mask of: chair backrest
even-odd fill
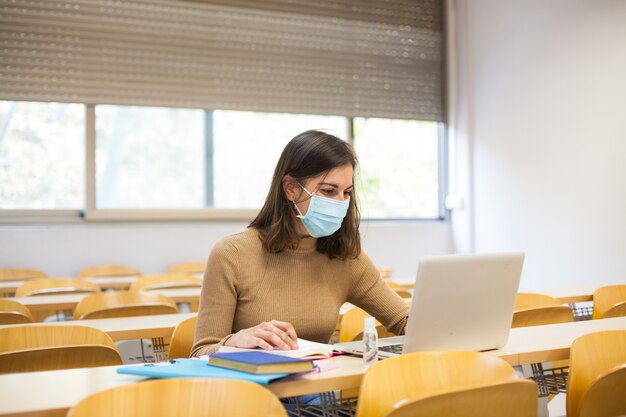
[[[59,326],[43,325],[33,325],[15,326],[0,329],[0,373],[15,372],[24,372],[85,367],[115,365],[121,365],[122,361],[115,344],[107,334],[97,329],[84,326]]]
[[[250,416],[287,417],[286,412],[278,398],[268,390],[257,384],[239,380],[192,378],[174,378],[146,381],[122,386],[99,392],[84,399],[69,411],[68,417],[106,417],[110,416],[131,417],[174,416],[183,417],[243,417]]]
[[[517,293],[515,303],[514,310],[522,310],[531,308],[551,306],[562,306],[564,303],[557,299],[553,297],[547,295],[534,293]]]
[[[520,379],[509,381],[499,382],[492,385],[457,390],[416,400],[399,406],[389,413],[386,417],[424,417],[443,416],[466,417],[532,417],[537,416],[537,385],[530,380]]]
[[[164,314],[171,314],[178,313],[178,309],[175,302],[170,298],[160,294],[138,291],[110,291],[91,294],[81,300],[75,308],[74,315],[74,320],[87,319],[94,319]]]
[[[626,415],[626,399],[624,395],[626,392],[626,364],[623,364],[598,377],[595,382],[591,384],[580,405],[579,417],[613,417]]]
[[[516,296],[515,309],[513,314],[512,323],[513,328],[568,322],[573,322],[573,313],[571,308],[565,305],[559,300],[548,295],[531,293],[518,293]]]
[[[179,273],[196,275],[199,274],[204,274],[206,263],[198,262],[190,262],[188,263],[178,263],[171,266],[169,272],[174,273]]]
[[[47,274],[39,270],[33,269],[10,269],[0,269],[0,281],[26,280],[36,278],[44,278],[48,276]]]
[[[541,325],[558,323],[571,322],[573,321],[573,312],[571,308],[567,306],[547,306],[545,307],[537,307],[514,311],[513,315],[512,324],[512,328],[520,327],[524,327]]]
[[[626,284],[622,285],[613,285],[601,287],[595,290],[593,297],[594,304],[593,311],[593,319],[605,318],[622,316],[626,316]]]
[[[34,321],[31,313],[28,308],[16,301],[8,299],[0,299],[0,325],[9,324],[20,324],[29,323]]]
[[[355,340],[359,340],[362,338],[364,326],[364,319],[371,316],[369,314],[357,306],[351,308],[345,313],[343,315],[340,322],[339,331],[339,343],[350,342]],[[387,337],[394,336],[394,334],[387,331],[383,325],[380,322],[376,321],[376,326],[378,337]]]
[[[604,375],[626,364],[626,330],[616,330],[592,333],[582,336],[573,342],[570,353],[570,367],[567,385],[566,407],[568,417],[582,417],[581,411],[590,387]],[[623,390],[619,397],[624,401]]]
[[[15,296],[18,297],[42,295],[64,294],[71,293],[91,293],[100,291],[100,287],[93,283],[83,279],[69,278],[37,278],[25,282],[16,289]]]
[[[184,358],[189,358],[194,343],[196,322],[197,322],[197,317],[193,316],[179,323],[173,332],[169,348],[168,357],[169,359]]]
[[[87,267],[81,270],[78,276],[82,278],[97,277],[106,277],[129,276],[138,276],[142,273],[137,269],[126,266],[116,265],[102,265],[96,266]]]
[[[383,417],[403,403],[409,403],[422,398],[426,398],[464,389],[470,389],[515,380],[517,376],[513,368],[503,360],[494,356],[478,352],[448,351],[417,352],[386,359],[375,364],[365,372],[360,389],[357,416],[364,417]],[[537,391],[536,385],[532,397],[527,397],[523,388],[520,394],[537,412]]]
[[[167,274],[161,274],[145,275],[140,277],[132,283],[130,289],[133,290],[151,290],[158,289],[179,288],[202,287],[202,279],[191,275],[179,273],[169,273]]]

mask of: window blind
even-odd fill
[[[50,101],[160,106],[412,119],[442,121],[442,32],[440,0],[339,0],[335,1],[285,0],[180,1],[166,0],[0,0],[0,98],[6,100]]]

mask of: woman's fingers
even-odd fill
[[[271,328],[266,327],[257,329],[254,333],[255,336],[260,338],[264,340],[273,346],[283,350],[289,350],[291,349],[287,342],[283,339],[289,339],[283,334],[282,336],[276,332],[277,330],[281,333],[285,333],[275,327]]]
[[[284,336],[287,337],[282,339],[289,345],[291,349],[298,349],[297,340],[297,335],[295,329],[291,323],[274,320],[270,322],[272,324],[282,331]]]
[[[283,350],[287,350],[298,349],[297,340],[297,336],[294,328],[290,323],[274,320],[270,322],[264,322],[251,328],[241,330],[227,341],[227,345],[245,348],[250,348],[259,347],[265,350],[272,350],[276,347]]]

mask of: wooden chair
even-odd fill
[[[168,354],[168,359],[187,358],[189,357],[194,343],[196,322],[197,322],[197,317],[191,317],[178,324],[173,333],[170,344]]]
[[[206,267],[206,263],[198,262],[192,262],[190,263],[178,263],[171,266],[169,272],[172,273],[178,273],[192,275],[203,275]]]
[[[95,266],[87,267],[81,270],[78,276],[82,278],[99,277],[110,277],[133,276],[139,276],[142,274],[139,270],[129,267],[125,266],[113,265],[103,265],[99,266]]]
[[[40,270],[32,269],[0,269],[0,281],[28,280],[35,278],[44,278],[49,276]]]
[[[342,343],[357,340],[361,340],[363,333],[364,323],[364,319],[371,316],[363,310],[355,306],[349,310],[342,316],[339,329],[339,342]],[[376,321],[376,327],[379,338],[382,337],[386,337],[395,336],[395,334],[388,332],[384,326],[380,322]]]
[[[532,308],[550,306],[560,306],[564,304],[556,298],[547,295],[535,293],[518,293],[516,296],[514,310],[522,310]]]
[[[626,285],[611,285],[598,288],[594,293],[593,298],[594,303],[593,312],[593,319],[617,317],[622,316],[626,316]]]
[[[79,302],[74,312],[74,320],[89,319],[95,319],[151,315],[168,314],[174,314],[179,312],[175,302],[170,298],[160,294],[141,291],[120,291],[103,292],[89,295]],[[156,337],[151,339],[154,352],[154,357],[147,353],[141,348],[142,361],[163,361],[167,355],[167,348],[170,338]],[[121,351],[126,350],[120,346]],[[144,342],[139,339],[140,344]]]
[[[25,282],[16,289],[15,297],[54,295],[81,293],[91,293],[100,292],[100,287],[95,284],[83,279],[69,278],[37,278]],[[53,310],[45,311],[41,310],[33,312],[33,320],[37,322],[46,321],[51,318],[55,321],[71,319],[73,312],[70,308],[66,310]]]
[[[502,359],[484,353],[474,352],[446,351],[448,352],[420,352],[403,355],[378,362],[368,369],[362,380],[357,408],[357,417],[410,416],[439,416],[524,417],[537,416],[538,392],[536,384],[529,380],[518,378],[513,368]],[[481,395],[487,393],[495,395]]]
[[[626,401],[623,394],[626,393],[626,363],[614,368],[602,375],[590,386],[585,395],[584,399],[581,403],[579,417],[613,417],[626,415]]]
[[[161,274],[145,275],[140,277],[132,283],[130,289],[135,291],[140,290],[151,290],[164,289],[179,288],[202,287],[202,279],[191,275],[179,273],[169,273],[167,274]]]
[[[575,340],[572,345],[570,353],[570,369],[567,386],[566,407],[568,417],[612,417],[626,415],[626,369],[626,330],[596,332],[585,335]]]
[[[514,328],[568,322],[573,322],[573,314],[572,310],[569,306],[565,306],[557,299],[544,294],[522,293],[518,293],[516,297],[515,310],[513,315],[512,326]]]
[[[139,291],[112,291],[91,294],[80,301],[76,307],[74,313],[74,320],[138,316],[145,315],[168,314],[173,314],[178,312],[175,302],[168,297],[159,294]]]
[[[34,321],[31,313],[28,308],[16,301],[8,299],[0,299],[0,325],[11,324],[21,324],[30,323]]]
[[[533,410],[528,404],[533,401],[528,397],[537,395],[536,388],[523,379],[500,382],[485,386],[455,390],[443,394],[435,395],[403,404],[385,416],[388,417],[432,417],[443,416],[466,417],[503,417],[528,417],[537,415],[537,410]]]
[[[277,417],[288,417],[279,399],[268,390],[257,384],[246,381],[225,379],[181,378],[150,380],[118,387],[96,393],[82,400],[69,411],[68,417],[106,417],[110,416],[125,417],[144,417],[167,416],[190,417],[249,417],[254,416]]]
[[[83,279],[69,278],[40,278],[27,281],[20,285],[16,290],[15,296],[19,297],[43,295],[50,295],[74,293],[89,293],[100,292],[100,287],[95,284]]]
[[[114,343],[106,333],[94,328],[83,326],[59,326],[43,325],[28,325],[0,328],[0,373],[30,372],[35,371],[117,365],[121,365],[122,361]]]

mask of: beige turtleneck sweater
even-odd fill
[[[257,229],[249,229],[241,233],[226,237],[215,245],[209,257],[202,288],[192,356],[213,353],[233,334],[243,329],[253,327],[265,321],[276,320],[290,322],[296,330],[298,337],[327,344],[337,324],[339,309],[343,303],[349,302],[369,312],[389,330],[397,334],[404,334],[408,313],[408,305],[382,281],[379,273],[369,258],[362,252],[358,258],[345,260],[329,259],[327,255],[316,252],[316,238],[302,238],[297,249],[271,254],[264,250]]]

